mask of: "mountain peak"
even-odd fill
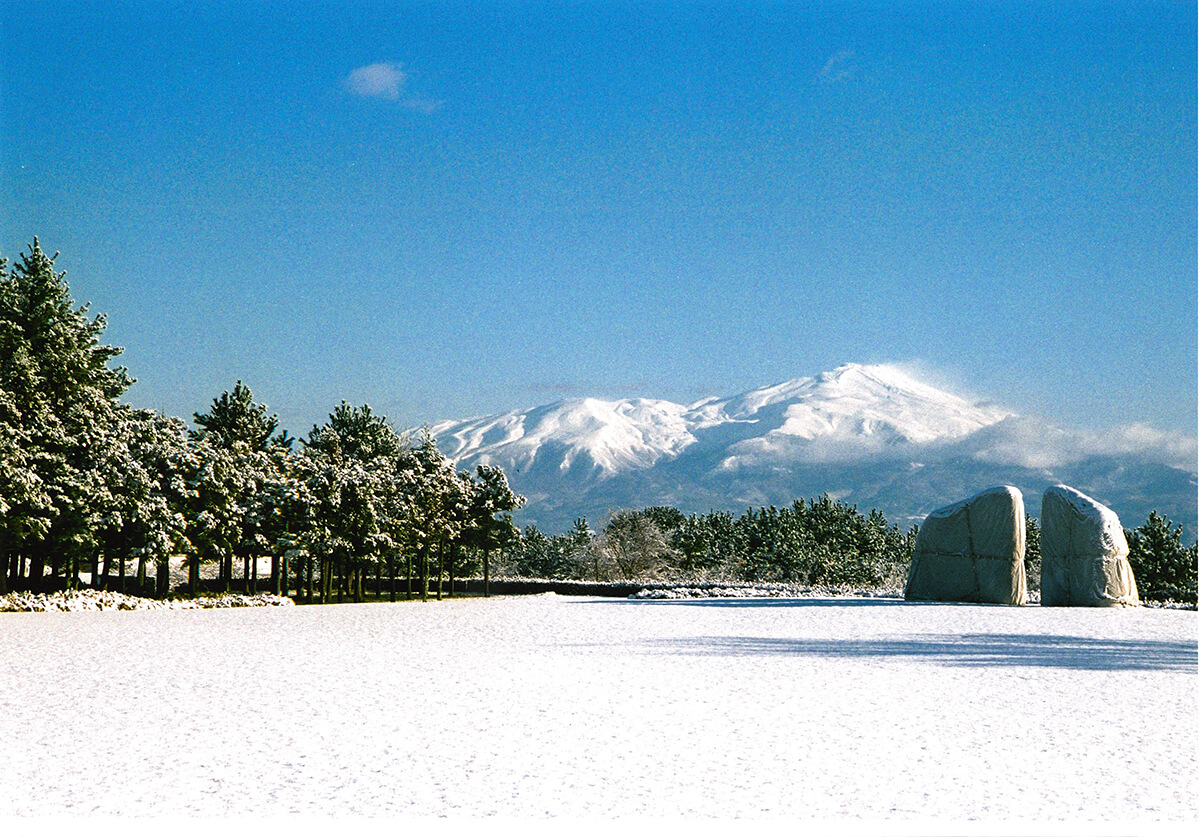
[[[958,397],[921,383],[897,367],[849,363],[813,377],[798,378],[726,398],[706,398],[688,407],[663,400],[637,398],[609,401],[596,398],[575,398],[527,410],[457,422],[443,422],[433,428],[449,457],[516,468],[551,467],[550,457],[559,471],[583,468],[604,477],[626,470],[649,467],[695,446],[701,433],[712,444],[725,444],[722,458],[727,464],[787,452],[790,457],[824,459],[835,448],[839,456],[860,455],[865,448],[956,439],[1009,415],[1002,411],[976,407]]]
[[[1120,472],[1123,485],[1139,466],[1142,482],[1129,487],[1130,495],[1156,496],[1194,532],[1195,476],[1173,469],[1116,458],[1124,449],[1141,450],[1129,439],[1091,441],[933,387],[898,366],[849,363],[814,376],[797,378],[730,397],[709,397],[688,405],[647,398],[622,399],[576,398],[503,414],[435,424],[431,429],[443,452],[462,467],[491,463],[505,468],[515,489],[531,499],[523,516],[541,525],[563,526],[579,515],[597,516],[612,508],[666,504],[694,511],[781,502],[826,491],[835,496],[876,504],[889,515],[908,519],[945,504],[976,486],[1020,479],[1042,481],[1055,469],[1059,479],[1105,497],[1108,474]],[[1103,451],[1108,460],[1088,459],[1090,450]],[[1093,468],[1073,473],[1062,468]]]

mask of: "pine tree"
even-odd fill
[[[40,587],[48,565],[52,576],[70,575],[81,559],[98,547],[97,533],[103,519],[109,514],[107,486],[103,475],[113,457],[120,455],[118,398],[133,382],[124,368],[109,365],[122,350],[99,342],[106,324],[103,314],[89,319],[87,306],[76,309],[62,273],[54,268],[55,255],[46,255],[36,237],[26,254],[0,277],[0,455],[8,460],[5,477],[0,477],[0,497],[7,508],[0,526],[0,561],[10,581]],[[27,580],[21,581],[20,565],[28,560]]]
[[[490,595],[490,557],[492,550],[515,539],[516,531],[510,513],[523,505],[526,499],[512,491],[503,472],[499,467],[488,465],[478,465],[474,481],[468,477],[467,537],[472,544],[481,551],[484,591],[485,597]]]
[[[402,524],[397,514],[398,468],[408,455],[408,446],[383,416],[375,415],[366,404],[361,409],[342,402],[323,426],[314,427],[305,441],[302,462],[307,495],[311,503],[311,525],[306,540],[309,551],[321,559],[323,578],[339,577],[338,597],[347,592],[357,601],[363,598],[363,574],[385,562],[392,568],[402,535]],[[326,597],[331,593],[328,580],[324,587]]]
[[[194,509],[190,527],[191,539],[197,550],[192,557],[188,584],[195,593],[199,583],[199,562],[218,561],[220,583],[226,591],[231,590],[234,557],[241,558],[245,591],[253,592],[258,556],[271,551],[275,539],[271,537],[270,519],[261,501],[269,492],[267,487],[282,478],[281,461],[292,444],[286,433],[274,434],[279,423],[275,415],[267,415],[267,406],[255,402],[252,391],[239,380],[233,389],[214,399],[208,413],[193,413],[194,421],[199,429],[192,434],[199,460],[192,484]]]
[[[1195,602],[1197,598],[1197,546],[1184,547],[1182,543],[1182,528],[1152,510],[1145,523],[1136,529],[1125,531],[1129,549],[1129,562],[1141,595],[1149,599],[1175,599]]]

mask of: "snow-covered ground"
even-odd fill
[[[887,599],[714,599],[655,601],[572,598],[551,595],[480,600],[230,610],[1,614],[0,619],[0,816],[106,815],[564,817],[770,818],[904,822],[1087,823],[1089,831],[1132,822],[1136,831],[1197,816],[1197,613],[1188,611],[1024,608],[910,603]]]

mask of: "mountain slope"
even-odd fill
[[[708,398],[687,406],[654,399],[572,399],[527,410],[434,425],[431,430],[443,451],[465,469],[483,463],[503,466],[514,488],[530,499],[520,518],[553,532],[567,528],[575,517],[586,516],[597,524],[614,508],[673,505],[686,511],[743,510],[749,506],[785,503],[825,492],[865,508],[874,506],[902,524],[920,519],[931,510],[993,484],[1008,482],[1022,488],[1030,513],[1038,513],[1041,490],[1059,481],[1071,484],[1111,505],[1129,526],[1139,524],[1151,508],[1172,512],[1194,540],[1196,527],[1196,493],[1195,440],[1168,436],[1140,426],[1103,437],[1072,433],[934,388],[893,367],[849,364],[813,377],[800,378],[726,398]]]

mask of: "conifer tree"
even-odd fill
[[[62,272],[54,268],[55,255],[46,255],[36,237],[17,263],[0,274],[0,455],[8,460],[5,476],[0,478],[1,501],[7,508],[0,526],[0,558],[10,582],[41,586],[47,565],[52,575],[62,575],[97,546],[96,532],[102,518],[109,513],[103,472],[121,447],[114,431],[119,423],[117,399],[133,382],[124,368],[108,365],[122,350],[99,342],[106,324],[103,314],[88,318],[88,306],[75,308]],[[20,566],[27,563],[27,579],[22,582]]]
[[[208,413],[195,413],[193,418],[199,429],[192,434],[199,460],[193,483],[194,512],[191,523],[192,541],[197,549],[191,560],[189,583],[194,593],[199,587],[199,562],[218,561],[220,583],[226,591],[231,589],[234,557],[242,558],[245,590],[251,592],[255,582],[257,557],[271,549],[267,522],[261,502],[269,484],[281,479],[281,458],[292,445],[286,433],[274,434],[279,420],[273,415],[267,415],[267,406],[255,402],[252,391],[239,380],[233,389],[214,399]]]
[[[332,594],[329,583],[336,574],[340,581],[337,591],[339,599],[348,591],[357,602],[363,598],[363,576],[368,570],[394,558],[399,538],[396,521],[397,467],[407,454],[407,445],[383,416],[375,415],[367,404],[360,408],[342,402],[323,426],[314,427],[304,442],[303,463],[312,523],[307,539],[308,549],[321,560],[324,597]]]
[[[1129,548],[1129,562],[1141,595],[1146,598],[1183,600],[1195,602],[1197,597],[1197,544],[1185,548],[1182,543],[1182,528],[1152,510],[1143,525],[1125,533]]]
[[[469,481],[467,537],[470,543],[481,551],[484,589],[484,596],[490,596],[490,555],[493,550],[514,539],[516,532],[510,513],[524,505],[526,499],[512,491],[503,472],[499,467],[488,465],[478,465],[474,480]]]

